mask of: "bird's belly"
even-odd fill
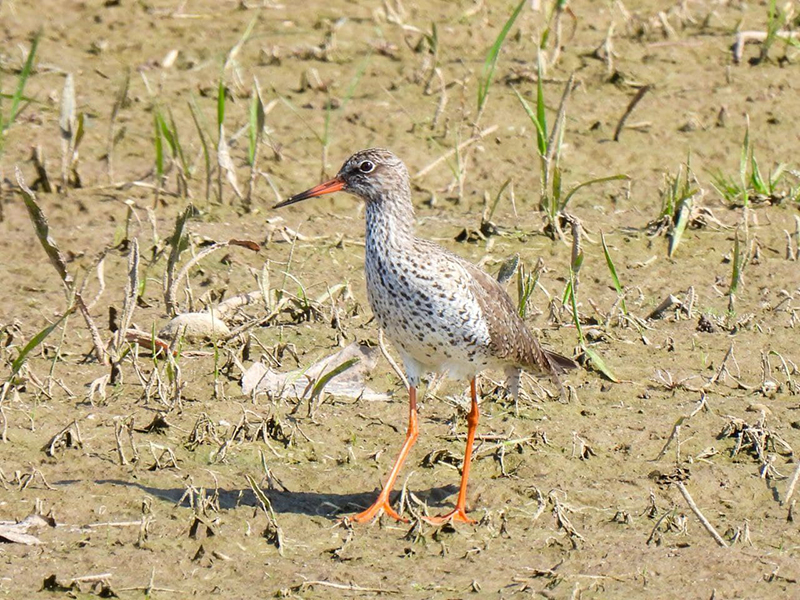
[[[466,287],[466,283],[453,276],[443,282],[439,278],[430,277],[428,272],[415,272],[390,268],[377,273],[367,268],[367,289],[369,302],[380,325],[401,354],[409,376],[415,380],[415,370],[420,375],[432,372],[443,372],[454,378],[467,378],[491,365],[491,355],[488,350],[490,337],[479,306]]]

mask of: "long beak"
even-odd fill
[[[343,190],[345,185],[343,180],[337,177],[296,195],[293,196],[288,199],[273,206],[274,209],[280,208],[310,198]]]

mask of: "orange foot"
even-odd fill
[[[409,521],[401,516],[392,508],[387,499],[380,497],[368,508],[364,511],[347,518],[352,522],[363,524],[370,522],[382,512],[393,519],[401,522],[408,523]]]
[[[467,516],[465,509],[461,508],[457,508],[452,511],[441,516],[429,517],[425,517],[425,520],[430,523],[436,525],[440,525],[449,522],[461,522],[469,524],[476,524],[476,521]]]

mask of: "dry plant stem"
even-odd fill
[[[87,304],[87,307],[90,311],[96,304],[102,296],[106,287],[104,275],[104,262],[106,254],[111,250],[106,248],[103,252],[95,267],[95,271],[98,283],[98,290],[96,293],[94,298]],[[81,295],[82,295],[89,281],[88,276],[84,281],[80,291]]]
[[[0,391],[0,419],[2,419],[2,428],[0,428],[0,442],[4,443],[8,441],[7,438],[8,420],[3,407],[3,403],[11,386],[11,381],[6,381],[3,385]]]
[[[111,578],[114,574],[110,573],[106,573],[95,575],[88,575],[76,577],[69,580],[69,585],[76,583],[85,583],[99,581],[103,581]]]
[[[115,442],[120,464],[124,466],[129,464],[129,463],[124,453],[124,450],[121,438],[122,431],[124,427],[121,423],[117,422],[115,425]]]
[[[787,487],[786,494],[781,504],[784,506],[788,505],[794,493],[797,484],[800,479],[800,460],[798,462]]]
[[[555,121],[549,138],[547,144],[547,152],[540,158],[544,164],[540,186],[540,194],[542,198],[546,197],[550,186],[551,166],[554,160],[558,164],[558,154],[561,145],[556,141],[560,138],[566,114],[566,106],[573,87],[574,77],[574,73],[571,73],[563,91]],[[559,238],[563,240],[563,233],[560,228],[557,219],[553,224]]]
[[[582,227],[580,221],[574,218],[570,218],[572,227],[572,234],[573,240],[571,256],[571,265],[573,265],[574,271],[573,288],[572,293],[578,295],[580,263],[580,257],[582,254]]]
[[[94,346],[96,358],[103,364],[107,366],[110,364],[108,353],[106,351],[102,339],[98,330],[88,309],[79,293],[75,292],[75,301],[88,327]]]
[[[666,453],[669,447],[674,440],[679,437],[681,425],[685,419],[681,418],[674,424],[670,435],[659,453],[653,461],[657,461],[661,459]],[[678,443],[678,448],[680,445]]]
[[[173,285],[175,277],[175,269],[180,258],[181,250],[181,241],[185,233],[186,223],[192,211],[192,207],[190,204],[185,210],[176,220],[176,225],[170,240],[171,249],[168,260],[164,278],[164,298],[167,311],[170,316],[174,316],[177,312],[174,296],[175,286]],[[156,236],[154,221],[154,240]]]
[[[249,179],[244,201],[244,204],[247,211],[252,211],[252,196],[258,173],[257,167],[259,155],[259,149],[261,140],[261,136],[257,136],[253,156]]]
[[[607,67],[607,72],[610,77],[614,73],[614,61],[613,38],[615,28],[615,24],[613,21],[609,26],[606,36],[601,46],[605,55],[605,59]]]
[[[460,144],[455,148],[448,151],[428,165],[413,175],[411,179],[416,179],[424,176],[458,151],[459,152],[465,148],[497,130],[499,126],[493,125],[473,135],[468,139]]]
[[[208,255],[220,249],[228,247],[233,245],[245,247],[255,251],[260,249],[258,245],[253,242],[242,241],[238,240],[227,240],[229,241],[216,243],[204,249],[186,263],[179,273],[171,282],[167,289],[168,307],[171,303],[175,309],[174,301],[179,283],[187,276],[191,268]]]
[[[62,96],[61,111],[61,115],[59,123],[62,143],[61,186],[61,194],[67,194],[69,182],[69,169],[74,153],[75,129],[76,125],[75,106],[76,101],[75,96],[74,79],[72,73],[67,73]]]
[[[651,531],[651,532],[646,541],[646,545],[649,546],[654,539],[658,531],[660,526],[665,519],[673,515],[675,509],[669,510],[659,517]]]
[[[323,586],[343,590],[360,592],[382,594],[399,594],[400,590],[396,589],[370,588],[351,583],[345,584],[322,580],[316,580],[314,581],[307,581],[294,587],[299,591],[301,591],[314,586]]]
[[[218,170],[218,184],[219,202],[223,204],[223,192],[222,173],[224,172],[228,182],[238,199],[243,202],[244,197],[239,188],[235,165],[231,157],[227,140],[225,136],[224,125],[220,125],[219,142],[217,150]]]
[[[139,286],[138,268],[139,266],[139,249],[138,240],[134,238],[131,243],[131,248],[128,261],[128,279],[126,283],[121,319],[118,325],[118,329],[115,335],[110,353],[112,365],[112,383],[114,383],[120,374],[119,368],[122,347],[126,339],[126,335],[135,309]]]
[[[549,171],[549,166],[560,146],[557,142],[560,136],[563,126],[566,114],[567,103],[573,87],[574,79],[574,71],[570,75],[563,91],[554,125],[548,140],[547,149],[547,153],[545,157],[545,162],[547,167],[546,171]]]
[[[732,48],[733,56],[733,60],[736,64],[740,63],[743,56],[744,46],[749,42],[762,42],[766,40],[768,36],[767,32],[755,31],[741,31],[736,34],[734,43]],[[777,39],[788,40],[795,40],[800,39],[800,32],[794,31],[779,31],[774,34]]]
[[[92,318],[88,308],[75,284],[75,280],[68,271],[63,257],[54,240],[50,237],[48,221],[38,205],[34,194],[26,185],[18,165],[15,170],[17,182],[26,200],[26,206],[37,236],[51,263],[61,278],[66,289],[67,298],[74,298],[74,302],[83,316],[91,335],[97,359],[106,366],[110,365],[109,357],[99,332]]]
[[[618,141],[625,123],[636,106],[640,102],[647,92],[651,90],[653,86],[651,85],[642,86],[630,102],[618,123],[613,136],[614,141]]]
[[[553,24],[551,28],[553,32],[553,51],[549,66],[554,67],[560,58],[561,48],[561,36],[562,32],[561,19],[566,3],[557,2],[555,12],[553,16]]]
[[[431,121],[430,128],[432,131],[436,128],[447,104],[448,99],[446,89],[446,84],[439,68],[435,68],[435,73],[438,78],[440,86],[440,95],[434,115]]]
[[[5,202],[5,192],[6,192],[4,183],[5,179],[4,174],[4,169],[0,165],[0,223],[4,222],[5,218],[4,206]]]
[[[727,543],[719,534],[716,530],[701,512],[694,501],[686,488],[682,482],[677,482],[676,485],[690,508],[703,526],[719,546],[724,547],[728,547]]]
[[[403,371],[390,354],[386,346],[382,328],[379,330],[378,339],[381,352],[393,370],[401,380],[405,388],[408,389],[409,385],[408,381]]]
[[[798,251],[793,248],[793,241],[792,236],[786,229],[784,231],[786,238],[786,260],[791,261],[797,260],[798,256]]]

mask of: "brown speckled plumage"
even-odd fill
[[[416,388],[426,373],[446,373],[454,379],[471,379],[472,408],[467,418],[469,426],[462,481],[456,508],[437,521],[452,519],[473,522],[466,515],[466,491],[470,460],[479,414],[475,376],[487,367],[505,369],[512,391],[516,395],[520,368],[551,377],[560,388],[559,374],[576,366],[572,360],[543,348],[525,325],[505,290],[495,279],[474,265],[431,242],[417,237],[414,232],[414,211],[412,206],[408,171],[402,161],[388,150],[372,149],[358,152],[346,161],[335,178],[277,205],[282,206],[342,189],[366,201],[366,240],[365,267],[368,299],[377,320],[400,354],[409,383],[410,407],[409,427],[404,446],[383,490],[373,506],[352,518],[359,522],[369,521],[382,511],[397,519],[402,519],[390,505],[389,494],[404,461],[417,436]]]

